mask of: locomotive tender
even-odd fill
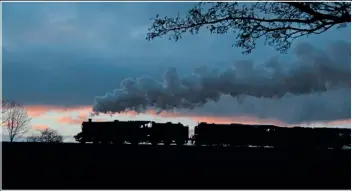
[[[118,144],[130,143],[135,145],[141,143],[150,143],[154,145],[161,143],[168,145],[175,142],[179,146],[187,144],[190,138],[195,146],[218,146],[247,147],[252,146],[261,147],[290,148],[321,148],[325,149],[330,148],[342,148],[343,145],[350,146],[351,140],[351,129],[335,128],[330,128],[280,127],[272,125],[255,125],[233,124],[208,124],[203,122],[198,124],[194,130],[194,136],[189,138],[189,127],[181,124],[165,123],[157,123],[150,121],[119,121],[117,120],[109,122],[92,122],[90,118],[89,121],[82,123],[82,131],[75,136],[76,141],[83,143],[89,142],[111,144],[109,143]]]

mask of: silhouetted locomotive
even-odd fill
[[[116,120],[111,122],[92,122],[90,118],[89,121],[82,123],[82,132],[81,132],[75,136],[76,141],[83,143],[90,142],[107,144],[111,143],[116,144],[130,143],[135,145],[141,143],[151,143],[155,145],[159,143],[164,143],[164,145],[168,145],[174,142],[178,145],[184,145],[188,140],[188,134],[189,130],[188,126],[183,126],[181,123],[175,124],[169,122],[164,124],[147,121],[120,121]]]
[[[242,147],[248,147],[252,146],[259,147],[292,148],[340,148],[345,145],[350,146],[351,140],[351,130],[340,128],[328,128],[280,127],[272,125],[255,125],[233,124],[214,124],[200,123],[195,127],[193,136],[189,139],[189,127],[181,124],[165,123],[157,123],[149,121],[125,121],[99,122],[92,122],[90,118],[89,121],[82,123],[82,131],[75,136],[76,141],[83,143],[89,142],[110,144],[109,143],[117,144],[130,143],[135,145],[141,143],[150,143],[154,145],[161,143],[168,145],[175,143],[178,145],[185,145],[191,139],[193,144],[197,146],[219,146]]]

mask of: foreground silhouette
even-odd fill
[[[60,144],[38,143],[3,143],[3,189],[102,189],[106,188],[115,189],[243,189],[350,189],[351,181],[350,150],[293,149],[263,148],[199,147],[191,146],[173,147],[142,145],[85,144],[65,143]]]
[[[350,145],[350,129],[326,128],[286,128],[268,125],[261,126],[234,124],[223,125],[200,123],[195,129],[195,134],[191,140],[194,145],[185,145],[188,141],[189,128],[181,124],[163,123],[158,123],[146,121],[129,121],[95,122],[90,121],[82,123],[82,131],[74,137],[81,143],[87,143],[91,142],[97,144],[55,143],[3,143],[3,188],[8,189],[102,189],[106,188],[115,189],[350,189],[351,181],[351,155],[350,150],[342,149],[342,145]],[[139,144],[141,143],[151,143],[152,145]],[[171,147],[170,143],[177,143]]]

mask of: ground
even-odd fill
[[[297,189],[351,189],[351,155],[350,150],[333,151],[311,150],[288,150],[268,148],[264,149],[256,148],[212,148],[204,147],[198,148],[190,146],[165,148],[161,145],[156,147],[148,145],[142,145],[135,147],[131,145],[120,146],[64,143],[59,144],[23,143],[3,143],[3,189],[11,189],[89,189],[102,189],[106,188],[119,189],[215,189],[286,189],[290,188]]]

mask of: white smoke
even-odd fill
[[[93,111],[99,113],[117,113],[130,110],[140,113],[150,109],[155,109],[159,111],[175,109],[191,109],[198,108],[210,101],[218,101],[222,95],[229,95],[237,99],[241,102],[248,97],[278,99],[283,97],[309,94],[322,92],[342,88],[350,88],[351,79],[350,74],[351,53],[350,44],[343,42],[337,42],[331,44],[326,51],[319,50],[306,43],[303,43],[297,46],[294,51],[296,59],[294,62],[284,63],[275,58],[271,59],[267,63],[255,65],[252,61],[239,61],[230,68],[223,71],[206,67],[196,68],[192,74],[181,78],[174,67],[165,72],[163,82],[158,82],[151,77],[145,76],[136,79],[132,78],[128,78],[122,81],[119,89],[115,89],[112,93],[106,93],[106,95],[96,97],[95,102],[93,107]]]

